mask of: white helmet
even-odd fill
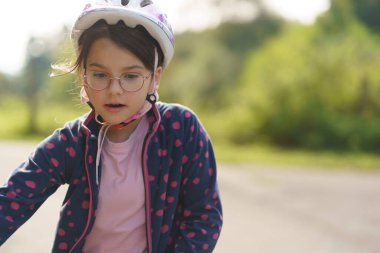
[[[164,56],[163,67],[165,70],[172,58],[174,53],[174,33],[169,23],[168,23],[166,14],[161,11],[158,6],[154,4],[151,0],[98,0],[93,4],[88,3],[74,24],[71,35],[76,51],[78,48],[78,41],[82,33],[98,21],[102,19],[111,25],[116,24],[121,20],[129,27],[133,28],[141,24],[159,44]]]

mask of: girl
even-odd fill
[[[135,253],[212,252],[221,231],[222,219],[221,205],[216,180],[216,164],[211,144],[206,132],[193,112],[183,106],[158,102],[157,90],[161,75],[173,56],[174,46],[173,33],[163,13],[150,0],[100,1],[94,5],[88,4],[73,26],[72,36],[77,58],[72,70],[77,72],[82,84],[81,96],[92,108],[90,113],[67,124],[42,142],[24,163],[20,165],[0,189],[0,243],[4,243],[43,203],[61,184],[70,184],[62,206],[52,252],[131,252]]]

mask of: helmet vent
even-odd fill
[[[128,5],[129,1],[130,0],[121,0],[121,5],[125,6]]]
[[[140,5],[142,7],[144,7],[148,5],[152,4],[154,3],[150,0],[143,0]]]

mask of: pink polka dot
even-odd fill
[[[155,180],[155,177],[150,175],[148,177],[149,182],[151,182]]]
[[[54,158],[51,158],[50,160],[54,167],[57,168],[59,166],[59,162]]]
[[[58,246],[60,250],[66,250],[68,247],[67,243],[59,243],[59,246]]]
[[[201,229],[201,233],[204,235],[208,234],[206,233],[208,232],[204,229]]]
[[[169,230],[169,226],[167,225],[163,225],[160,230],[161,233],[165,233]]]
[[[177,139],[175,142],[175,145],[177,148],[182,146],[182,144],[181,140]]]
[[[88,159],[88,160],[91,165],[94,161],[93,157],[90,155],[89,154]]]
[[[10,222],[11,222],[15,221],[12,219],[14,218],[10,216],[6,216],[6,220]]]
[[[191,117],[191,113],[190,112],[186,112],[185,114],[185,118],[190,118]]]
[[[172,188],[176,188],[178,185],[177,181],[172,181],[170,185]]]
[[[76,155],[75,149],[71,147],[69,147],[69,149],[68,147],[66,151],[68,152],[68,153],[70,157],[75,157]]]
[[[208,215],[206,214],[202,214],[201,217],[202,220],[207,220],[208,219]]]
[[[167,198],[167,202],[169,203],[173,203],[175,200],[175,198],[171,196]]]
[[[59,230],[58,228],[58,235],[60,236],[64,236],[66,233],[64,229],[60,228]]]
[[[193,181],[193,184],[198,185],[200,183],[200,179],[199,178],[195,178]]]
[[[69,222],[68,225],[68,226],[72,228],[76,225],[72,222]]]
[[[195,237],[195,233],[193,232],[191,232],[187,234],[186,237],[189,238],[194,238]]]
[[[34,181],[26,180],[28,181],[25,181],[26,186],[27,186],[32,189],[35,189],[36,187],[36,185]]]
[[[16,197],[16,193],[12,191],[11,192],[7,192],[6,196],[9,198],[15,198]]]
[[[82,206],[83,209],[88,209],[89,207],[89,202],[87,201],[83,201],[81,206]]]
[[[50,150],[55,148],[55,145],[53,143],[49,143],[45,146],[47,150],[48,148]]]
[[[214,233],[212,237],[213,239],[217,240],[219,236],[219,234],[218,233]]]
[[[11,204],[11,208],[14,210],[18,210],[20,207],[20,205],[16,202],[12,202]]]
[[[163,216],[164,212],[162,209],[156,211],[156,216],[160,216],[159,217]]]
[[[165,117],[168,119],[170,119],[172,117],[172,113],[169,111],[165,113]]]
[[[207,244],[203,244],[202,248],[205,250],[207,250],[209,247],[209,245]]]
[[[159,149],[158,152],[158,156],[160,156],[158,157],[167,156],[168,152],[168,150],[164,149]]]
[[[166,198],[166,192],[162,193],[160,196],[161,200],[165,200]]]
[[[63,139],[65,142],[67,139],[67,137],[63,134],[60,135],[61,139]]]
[[[181,127],[180,123],[179,122],[175,122],[172,124],[172,128],[175,130],[179,130]]]
[[[185,209],[184,214],[185,217],[189,217],[191,215],[191,211],[190,210],[186,210]]]
[[[168,174],[165,174],[163,178],[164,182],[167,183],[168,181]]]
[[[182,157],[182,164],[185,164],[189,159],[189,157],[185,155]]]
[[[193,158],[192,161],[196,161],[199,157],[199,154],[197,153],[196,153]]]

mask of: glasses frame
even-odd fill
[[[83,77],[86,85],[92,89],[96,91],[101,91],[106,89],[109,88],[112,82],[112,80],[118,80],[118,83],[122,90],[126,91],[127,92],[137,92],[140,90],[141,90],[145,83],[145,80],[152,76],[153,73],[149,73],[148,75],[144,76],[143,74],[136,72],[124,72],[126,73],[122,73],[119,77],[115,77],[111,76],[106,73],[105,74],[107,75],[108,79],[108,85],[101,89],[97,89],[91,86],[87,79],[88,75],[87,74],[83,74]],[[134,90],[126,90],[122,85],[121,81],[121,77],[127,73],[130,74],[134,74],[139,76],[142,77],[143,80],[141,85],[138,89]],[[93,71],[96,72],[102,72],[100,71]]]

